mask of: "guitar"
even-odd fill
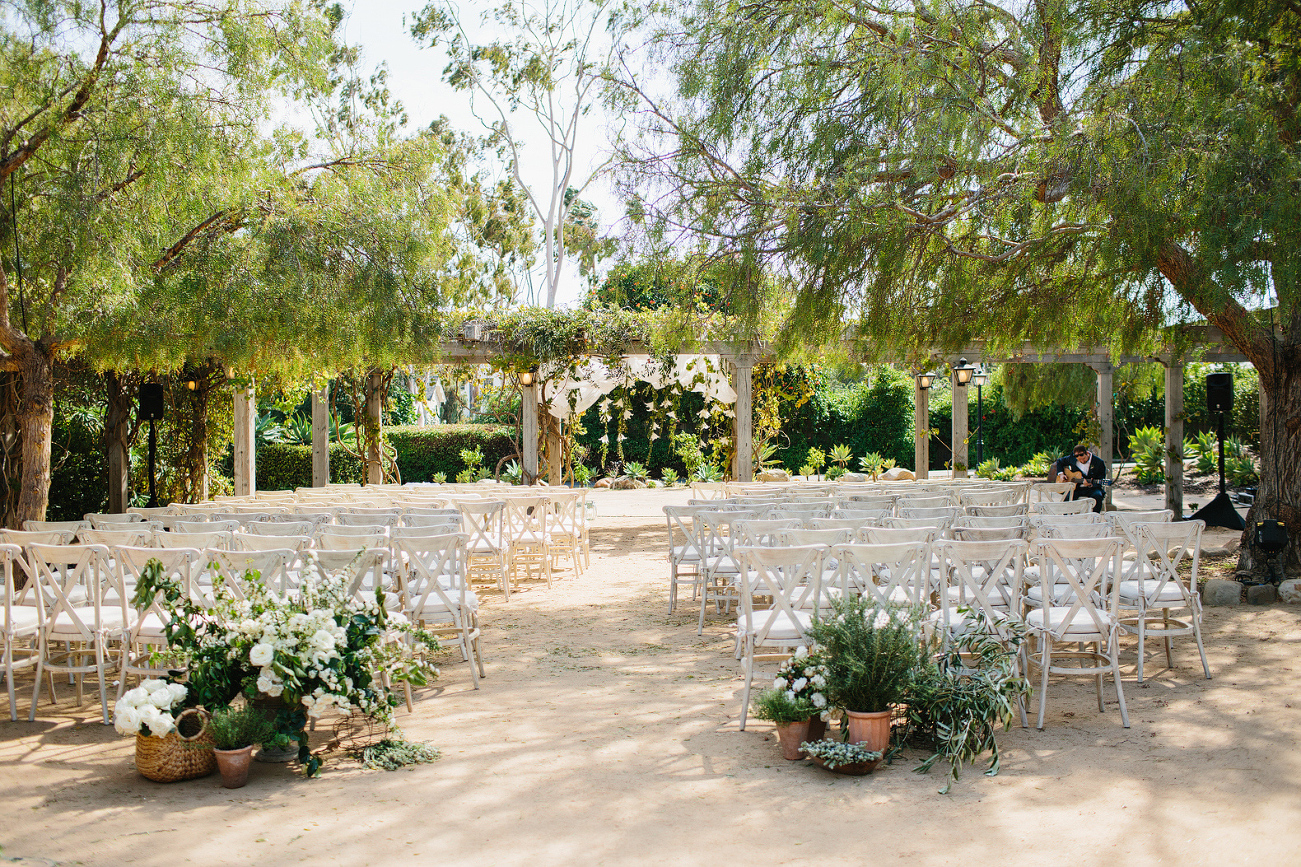
[[[1106,487],[1114,484],[1114,480],[1105,478],[1092,480],[1087,480],[1082,472],[1078,470],[1078,466],[1069,466],[1063,469],[1059,469],[1059,477],[1064,477],[1062,481],[1067,482],[1082,483],[1093,486],[1100,487]]]

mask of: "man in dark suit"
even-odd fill
[[[1101,512],[1106,490],[1097,482],[1106,478],[1107,472],[1104,462],[1098,457],[1092,454],[1088,445],[1079,443],[1073,450],[1071,455],[1064,456],[1054,463],[1048,474],[1048,480],[1060,483],[1076,479],[1075,498],[1089,497],[1094,500],[1094,512]]]

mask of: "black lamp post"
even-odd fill
[[[977,402],[978,406],[977,419],[977,466],[983,463],[983,397],[982,393],[983,387],[988,382],[988,375],[983,365],[973,374],[972,381],[977,389]]]

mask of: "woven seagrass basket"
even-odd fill
[[[153,781],[167,783],[199,778],[212,774],[216,769],[216,759],[212,749],[213,741],[207,730],[208,713],[196,708],[189,708],[176,717],[177,729],[163,737],[136,735],[136,769],[145,777]],[[184,728],[193,730],[195,722],[187,722],[192,715],[197,720],[198,732],[188,735],[178,734]]]

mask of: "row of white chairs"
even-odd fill
[[[928,623],[947,642],[962,634],[977,611],[1005,637],[1012,620],[1022,619],[1034,641],[1021,646],[1019,659],[1024,670],[1040,670],[1038,728],[1043,728],[1049,674],[1095,677],[1102,712],[1102,675],[1109,674],[1115,684],[1124,726],[1130,725],[1119,675],[1119,636],[1123,631],[1138,635],[1138,681],[1142,682],[1146,640],[1164,639],[1168,666],[1172,666],[1170,638],[1194,635],[1206,678],[1211,677],[1200,630],[1201,606],[1196,586],[1203,522],[1134,522],[1126,525],[1139,551],[1135,569],[1127,572],[1121,560],[1126,540],[1117,534],[1085,539],[1042,538],[1032,544],[1016,539],[975,542],[955,540],[883,542],[869,533],[867,543],[819,542],[813,531],[779,530],[768,545],[737,545],[730,554],[731,581],[739,607],[736,628],[738,658],[742,658],[746,681],[742,699],[742,728],[759,648],[785,654],[806,643],[809,623],[836,600],[850,594],[869,595],[879,604],[931,607]],[[770,607],[756,608],[755,598],[771,598]],[[937,582],[931,560],[939,563]]]
[[[484,668],[479,648],[478,599],[470,585],[469,538],[457,532],[393,540],[393,547],[298,551],[290,549],[244,552],[212,548],[152,548],[93,545],[0,544],[4,573],[4,665],[12,718],[16,719],[14,671],[34,666],[36,678],[29,720],[34,718],[40,695],[42,674],[62,673],[74,678],[80,704],[82,675],[93,674],[97,678],[104,720],[108,724],[107,679],[111,670],[120,672],[119,698],[129,676],[150,676],[166,673],[152,665],[150,651],[163,647],[168,614],[158,602],[139,610],[130,603],[142,572],[150,561],[160,561],[165,573],[178,579],[199,603],[210,602],[219,586],[238,597],[242,588],[237,578],[253,571],[272,593],[285,594],[325,572],[344,577],[350,594],[373,599],[377,590],[384,590],[391,614],[453,637],[470,666],[475,688]]]

